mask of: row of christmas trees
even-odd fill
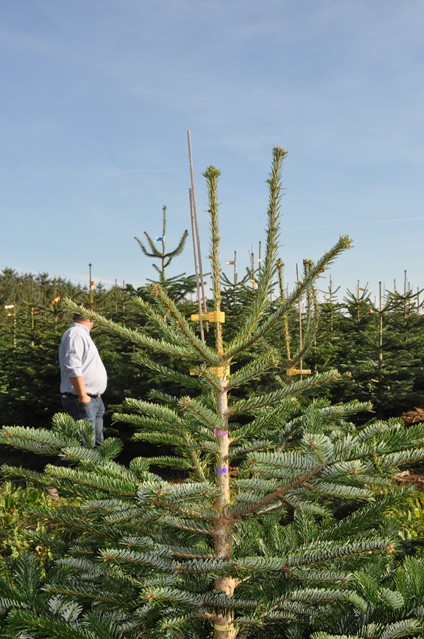
[[[424,317],[419,294],[407,289],[404,293],[394,292],[387,295],[383,303],[376,304],[366,290],[350,292],[339,302],[330,294],[323,300],[296,303],[273,330],[274,344],[286,357],[288,363],[282,374],[294,376],[337,369],[342,376],[325,392],[330,401],[370,400],[377,415],[381,417],[395,416],[424,405]],[[100,285],[92,291],[46,276],[21,276],[6,268],[0,276],[0,287],[6,300],[14,299],[0,316],[0,423],[41,424],[59,409],[57,391],[58,383],[57,352],[60,335],[70,322],[70,313],[65,310],[63,300],[68,297],[81,302],[93,295],[98,310],[108,319],[118,319],[129,327],[151,331],[151,325],[138,317],[133,301],[138,296],[150,300],[149,287],[115,286],[108,290]],[[117,340],[110,332],[98,331],[96,336],[112,380],[107,398],[109,404],[120,403],[125,395],[131,395],[160,382],[154,375],[134,366],[128,359],[133,349],[130,343]],[[257,291],[248,281],[239,281],[236,286],[222,280],[222,308],[227,313],[226,334],[234,336],[243,324],[244,308],[256,299]],[[184,315],[189,316],[198,309],[195,299],[195,278],[182,276],[165,280],[162,285]],[[271,306],[276,308],[285,298],[281,263],[277,263]],[[210,340],[213,333],[205,322],[206,339]],[[307,356],[296,356],[304,350],[305,343],[309,346]]]

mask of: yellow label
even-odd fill
[[[201,316],[203,321],[208,321],[212,323],[225,323],[225,312],[219,311],[221,312],[216,312],[202,313]],[[199,321],[201,315],[197,314],[192,314],[189,318],[193,321]]]
[[[209,367],[210,372],[215,375],[219,378],[223,378],[225,376],[229,377],[230,373],[230,365],[225,365],[227,366]]]
[[[286,374],[287,376],[306,375],[311,375],[312,373],[311,369],[304,369],[288,368],[290,369],[286,369]]]

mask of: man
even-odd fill
[[[76,312],[73,316],[73,322],[69,329],[63,334],[59,350],[59,361],[61,377],[60,391],[63,409],[75,419],[85,419],[91,422],[94,431],[95,449],[103,443],[103,417],[105,410],[101,395],[106,391],[107,379],[107,373],[98,351],[90,335],[94,320],[86,319]],[[93,310],[92,305],[85,305],[89,310]]]

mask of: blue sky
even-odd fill
[[[288,149],[283,174],[284,187],[281,250],[288,282],[294,281],[296,265],[306,258],[315,260],[343,234],[351,235],[355,247],[341,256],[330,269],[333,285],[354,291],[358,281],[375,290],[381,280],[389,290],[403,287],[404,271],[413,288],[424,286],[422,247],[424,224],[424,119],[424,3],[420,0],[214,0],[20,0],[2,0],[0,7],[0,202],[1,236],[0,269],[9,266],[20,272],[43,272],[86,283],[91,262],[95,281],[142,284],[156,272],[133,238],[147,231],[153,236],[160,235],[163,204],[168,210],[167,248],[175,247],[184,229],[190,229],[188,194],[190,183],[187,148],[187,129],[191,131],[204,271],[208,270],[207,257],[209,246],[206,192],[202,172],[212,163],[222,171],[219,190],[223,264],[236,250],[238,271],[243,272],[264,237],[267,202],[266,184],[274,145]],[[191,238],[185,250],[168,274],[194,273]],[[321,288],[327,289],[329,277],[322,279]],[[231,278],[232,266],[223,267]]]

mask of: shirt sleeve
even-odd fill
[[[76,333],[71,333],[68,337],[64,354],[64,367],[71,378],[75,377],[79,377],[83,375],[82,364],[85,346],[82,337]]]

